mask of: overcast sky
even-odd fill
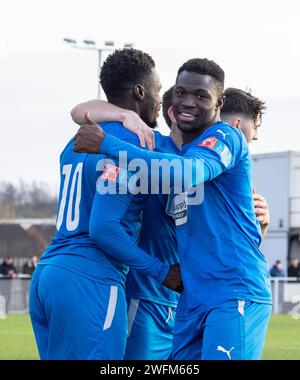
[[[205,57],[215,60],[226,72],[226,87],[251,88],[254,94],[267,101],[268,110],[263,120],[259,141],[252,144],[251,151],[255,153],[300,149],[300,25],[299,20],[300,8],[298,0],[225,0],[206,1],[196,0],[88,0],[82,1],[70,0],[8,0],[2,2],[0,17],[0,92],[1,129],[0,180],[46,181],[52,186],[58,183],[58,165],[60,152],[77,129],[70,119],[69,111],[75,104],[97,96],[97,52],[74,49],[62,42],[63,37],[72,37],[80,41],[84,39],[95,39],[100,45],[106,40],[114,40],[119,48],[126,42],[134,42],[136,47],[153,55],[165,91],[174,83],[177,69],[188,58]]]

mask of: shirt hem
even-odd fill
[[[49,265],[58,267],[62,269],[73,273],[77,275],[85,278],[91,281],[93,281],[99,283],[103,285],[116,285],[124,289],[125,288],[125,284],[120,281],[109,279],[100,279],[96,277],[86,275],[86,274],[76,270],[72,268],[57,264],[58,263],[43,262],[41,262],[37,265],[41,266],[45,266]]]
[[[176,302],[169,301],[160,299],[153,297],[149,297],[145,296],[135,293],[127,293],[125,287],[126,297],[128,298],[132,298],[146,301],[151,302],[162,305],[176,308],[178,304],[178,301]]]

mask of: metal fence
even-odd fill
[[[6,276],[0,276],[0,319],[5,317],[6,314],[25,314],[29,312],[29,292],[31,276],[27,275],[19,275],[15,278],[12,279]],[[296,318],[300,318],[300,279],[293,277],[272,277],[271,281],[273,297],[273,314],[289,314]]]
[[[5,314],[25,314],[29,312],[29,291],[31,276],[27,275],[19,275],[15,278],[11,278],[7,276],[0,275],[0,318],[5,318]]]
[[[295,277],[271,277],[271,281],[273,298],[273,314],[288,314],[292,315],[296,319],[300,318],[300,279]]]

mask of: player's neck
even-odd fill
[[[199,130],[196,131],[192,133],[186,133],[182,132],[182,138],[183,144],[186,144],[192,141],[198,137],[202,134],[210,127],[219,121],[220,121],[220,119],[219,114],[217,114],[212,121],[200,127]]]
[[[128,110],[136,112],[138,115],[139,113],[139,111],[137,106],[135,102],[130,100],[131,99],[121,99],[113,98],[115,99],[110,99],[110,103],[111,103],[117,106],[126,110]]]
[[[177,125],[178,124],[173,123],[171,127],[171,134],[170,134],[172,139],[174,143],[177,147],[179,149],[181,149],[183,143],[182,140],[182,133],[179,129]]]
[[[201,135],[207,129],[212,125],[215,123],[211,124],[210,122],[210,124],[203,127],[197,131],[196,131],[192,133],[186,133],[182,132],[182,138],[183,144],[186,144],[192,141]]]

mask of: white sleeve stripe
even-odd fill
[[[118,292],[118,287],[116,286],[111,286],[110,289],[110,294],[107,312],[103,328],[103,331],[110,328],[111,327],[115,312],[116,308]]]

